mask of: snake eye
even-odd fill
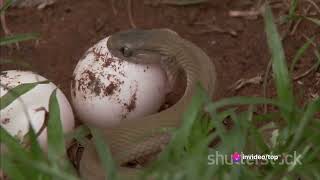
[[[121,47],[120,50],[124,57],[129,57],[133,54],[132,53],[131,49],[125,46],[123,47]]]

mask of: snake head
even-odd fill
[[[171,30],[167,29],[155,29],[149,30],[135,29],[126,31],[122,31],[114,34],[108,39],[107,45],[109,50],[114,56],[126,61],[139,64],[149,64],[160,63],[162,59],[166,58],[164,54],[161,53],[161,47],[160,45],[164,43],[164,39],[167,39],[167,36],[177,36],[177,33]]]

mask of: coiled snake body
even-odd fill
[[[175,104],[169,108],[162,111],[161,112],[121,123],[118,126],[106,129],[103,132],[106,142],[111,150],[114,160],[120,165],[152,153],[158,152],[161,148],[169,142],[170,138],[169,134],[157,131],[162,128],[179,127],[183,113],[190,102],[191,98],[195,92],[195,88],[198,82],[206,90],[208,95],[212,98],[216,84],[216,75],[215,66],[206,54],[198,47],[192,43],[184,39],[171,30],[165,29],[153,29],[149,30],[132,30],[116,33],[109,38],[107,46],[113,55],[123,60],[135,63],[159,63],[166,72],[170,83],[174,82],[181,69],[184,72],[187,82],[185,91],[181,99]],[[84,152],[80,164],[80,172],[83,177],[87,179],[104,179],[105,173],[101,167],[98,156],[92,144],[86,144]],[[123,168],[119,168],[119,174],[128,175],[132,174],[135,175],[136,171]]]

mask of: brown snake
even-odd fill
[[[162,128],[179,127],[182,115],[195,92],[196,85],[200,82],[201,86],[205,89],[208,95],[212,98],[216,84],[216,74],[215,67],[212,61],[201,49],[192,43],[184,39],[171,30],[165,29],[152,29],[150,30],[132,30],[115,33],[109,38],[107,46],[112,54],[122,60],[135,63],[146,64],[158,63],[166,72],[170,83],[174,82],[180,69],[184,72],[187,82],[185,91],[181,99],[175,104],[169,108],[158,113],[139,118],[129,121],[124,121],[115,127],[109,128],[103,131],[104,138],[110,149],[114,159],[119,166],[143,156],[157,152],[170,141],[170,134],[157,131]],[[105,173],[100,165],[99,159],[92,143],[87,143],[80,164],[80,171],[82,176],[86,179],[105,179]],[[125,168],[119,168],[119,173],[120,177],[128,177],[124,179],[135,177],[140,170]]]

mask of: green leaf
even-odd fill
[[[272,59],[272,65],[277,92],[278,98],[281,103],[286,105],[290,108],[289,111],[285,109],[281,109],[282,115],[283,113],[284,118],[290,122],[291,117],[293,114],[291,113],[294,106],[294,99],[291,81],[287,67],[284,53],[280,37],[277,31],[276,25],[275,25],[270,7],[266,4],[264,17],[265,25],[265,29],[267,36],[267,40],[269,48],[271,53]]]
[[[11,89],[4,95],[0,98],[0,110],[4,109],[5,108],[18,98],[32,89],[36,86],[40,84],[46,84],[50,82],[48,81],[39,81],[41,82],[29,83],[21,84]],[[1,85],[3,88],[7,88],[8,87],[4,87],[1,83]]]
[[[25,41],[39,38],[39,34],[35,33],[27,33],[25,34],[20,34],[12,35],[0,38],[0,46],[8,45],[23,41]]]
[[[48,142],[48,152],[49,158],[51,157],[52,158],[53,157],[54,159],[58,157],[58,158],[65,157],[65,153],[66,153],[64,137],[61,121],[60,116],[60,109],[58,101],[56,94],[57,93],[57,89],[55,89],[52,93],[50,97],[49,104],[49,114],[47,130]]]
[[[106,173],[106,179],[110,179],[114,180],[117,179],[116,168],[114,167],[116,167],[112,159],[112,156],[110,151],[106,143],[104,142],[103,137],[101,133],[98,129],[94,128],[90,128],[93,137],[93,141],[95,145],[96,149],[97,152],[100,158],[101,163]]]
[[[0,11],[0,15],[6,11],[13,3],[15,1],[11,0],[5,0],[3,5],[1,7]]]

